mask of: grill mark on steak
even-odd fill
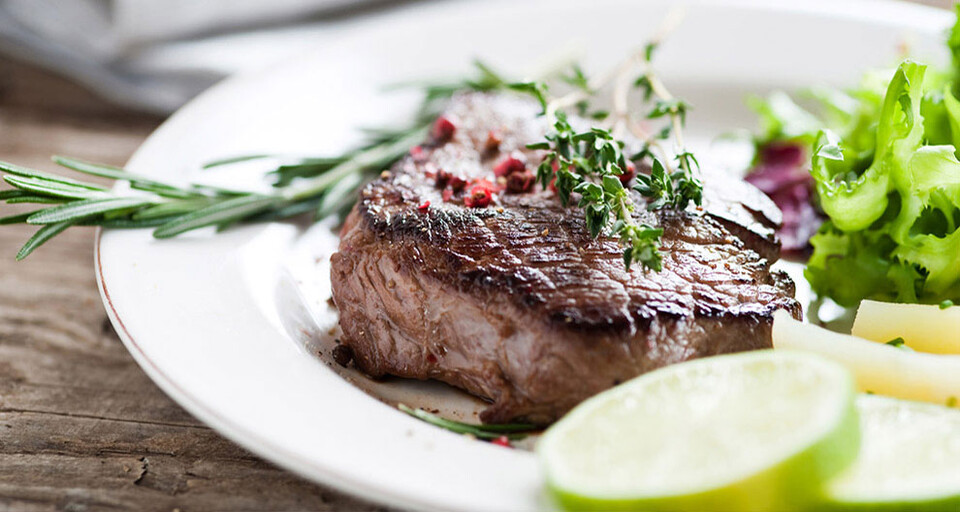
[[[621,249],[616,239],[589,237],[579,208],[563,208],[551,191],[499,195],[489,208],[466,208],[457,196],[446,203],[433,177],[439,170],[466,179],[493,178],[493,166],[507,155],[537,166],[543,153],[525,149],[525,143],[541,140],[547,128],[533,104],[515,97],[468,94],[455,98],[444,115],[458,127],[447,143],[427,142],[417,154],[400,160],[387,176],[368,184],[343,228],[340,249],[331,259],[334,300],[339,309],[344,344],[353,350],[356,367],[373,376],[390,375],[443,381],[494,402],[480,417],[490,423],[520,420],[543,424],[552,422],[585,398],[646,371],[696,357],[770,347],[772,312],[784,308],[799,318],[800,310],[790,278],[769,268],[780,252],[772,230],[779,222],[779,211],[759,191],[735,178],[706,173],[704,212],[637,211],[636,220],[662,227],[663,269],[660,273],[624,269]],[[493,157],[484,147],[490,130],[500,134],[500,151]],[[430,208],[417,208],[429,200]]]

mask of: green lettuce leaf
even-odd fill
[[[765,98],[754,96],[748,97],[747,105],[756,112],[759,118],[763,134],[761,138],[765,141],[778,140],[790,140],[803,139],[806,144],[811,141],[814,134],[823,126],[823,122],[811,113],[798,105],[790,96],[781,91],[775,91]]]
[[[942,294],[960,282],[960,192],[960,161],[956,159],[954,146],[925,146],[917,150],[910,159],[908,173],[896,187],[901,199],[901,206],[897,217],[884,228],[898,245],[893,254],[902,261],[917,265],[928,274],[924,286],[927,293]]]
[[[910,302],[932,302],[960,298],[960,166],[954,145],[922,145],[930,139],[924,131],[928,124],[921,114],[922,102],[938,102],[928,111],[940,115],[948,133],[935,134],[937,140],[960,140],[960,105],[948,85],[937,83],[943,92],[938,99],[923,93],[924,66],[906,60],[889,83],[877,121],[875,153],[868,165],[849,157],[851,152],[837,135],[828,130],[819,132],[813,149],[812,170],[822,207],[830,219],[810,241],[814,249],[804,274],[818,295],[832,298],[841,305],[853,307],[864,298]]]
[[[754,141],[758,148],[766,144],[786,142],[809,144],[811,172],[817,193],[816,202],[829,219],[810,240],[813,250],[804,274],[818,296],[831,298],[844,306],[855,306],[864,298],[904,302],[937,303],[947,299],[960,301],[960,110],[960,3],[955,5],[957,19],[946,40],[953,66],[937,69],[906,60],[895,69],[868,70],[856,87],[842,91],[824,88],[813,89],[803,107],[783,93],[774,93],[765,100],[752,99],[750,104],[759,114],[763,131]]]
[[[876,134],[876,150],[872,164],[859,175],[850,165],[840,165],[843,159],[825,158],[824,151],[837,146],[836,142],[819,137],[812,162],[812,171],[823,210],[831,219],[835,227],[843,231],[856,231],[865,229],[883,214],[888,204],[887,194],[891,191],[892,184],[906,173],[905,167],[911,154],[922,144],[923,122],[920,109],[923,94],[921,85],[926,66],[906,60],[898,69],[888,87],[880,114]]]
[[[855,307],[864,297],[885,298],[890,300],[915,298],[915,293],[910,292],[911,288],[907,287],[901,292],[900,287],[888,278],[898,264],[890,255],[895,246],[892,240],[880,233],[846,233],[836,228],[828,220],[811,239],[814,251],[804,272],[805,277],[819,296],[829,297],[842,306]]]

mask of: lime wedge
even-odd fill
[[[827,485],[826,493],[836,510],[861,510],[960,511],[960,411],[937,405],[905,401],[884,397],[864,395],[856,401],[861,419],[862,446],[856,461]]]
[[[822,483],[848,465],[856,456],[859,440],[853,379],[847,370],[834,362],[812,355],[787,351],[763,351],[715,357],[669,366],[644,375],[587,400],[545,432],[537,447],[549,488],[562,506],[571,510],[800,510],[821,499]]]

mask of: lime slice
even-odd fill
[[[799,510],[821,498],[822,483],[848,465],[855,457],[860,443],[852,377],[841,365],[813,355],[787,351],[764,351],[708,358],[667,367],[641,376],[586,401],[545,432],[537,447],[549,488],[564,508],[575,510]]]
[[[827,485],[826,492],[836,510],[900,510],[923,511],[927,510],[960,511],[960,411],[937,405],[905,401],[884,397],[864,395],[856,401],[861,419],[862,444],[860,453],[856,461]]]

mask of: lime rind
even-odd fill
[[[645,375],[584,402],[545,434],[538,446],[550,490],[563,507],[572,510],[799,510],[821,499],[822,482],[845,468],[857,454],[859,436],[858,421],[853,402],[855,394],[852,376],[839,365],[818,357],[786,351],[761,351],[752,353],[715,357],[668,367]],[[590,427],[617,437],[616,442],[631,443],[629,428],[622,432],[603,424],[602,415],[611,413],[626,400],[653,400],[659,385],[671,381],[680,388],[672,396],[668,389],[662,398],[679,402],[707,400],[715,395],[709,386],[733,386],[743,397],[729,396],[718,390],[726,407],[739,401],[755,411],[745,411],[746,417],[762,422],[781,411],[790,425],[774,425],[778,432],[766,431],[760,426],[755,443],[748,433],[734,440],[748,456],[730,450],[731,446],[705,444],[701,438],[713,435],[712,428],[721,432],[723,436],[737,438],[737,431],[723,431],[723,418],[741,416],[735,408],[727,415],[718,407],[719,416],[700,418],[714,422],[710,429],[689,429],[679,420],[652,434],[662,436],[662,450],[654,444],[647,460],[654,460],[654,468],[646,468],[630,455],[613,453],[617,446],[602,442],[588,447]],[[659,452],[682,451],[687,443],[704,447],[705,481],[697,482],[696,456],[682,460],[673,468],[658,462]],[[807,410],[789,410],[799,406],[788,396],[775,397],[776,390],[790,389],[801,394],[813,389],[802,401]],[[723,454],[724,474],[710,473],[711,455]],[[767,383],[749,377],[765,367]],[[790,441],[780,445],[771,435],[779,432]],[[644,423],[657,423],[663,414],[650,414]],[[619,488],[604,488],[604,480],[623,485]],[[669,479],[682,480],[691,473],[695,475],[679,485]],[[670,468],[659,482],[657,471]],[[733,425],[749,430],[751,425],[737,424],[735,417]]]
[[[853,464],[842,472],[826,486],[826,503],[819,507],[824,510],[845,511],[960,511],[960,411],[938,405],[900,400],[886,397],[863,395],[856,402],[861,419],[863,442],[860,454]]]

